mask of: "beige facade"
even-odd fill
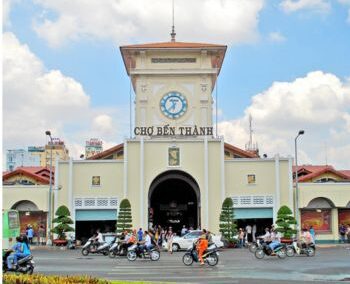
[[[96,155],[87,160],[72,160],[66,161],[61,157],[55,161],[55,183],[53,193],[53,210],[62,205],[67,205],[75,222],[77,236],[88,234],[97,226],[108,224],[107,230],[114,227],[120,201],[125,198],[129,198],[132,208],[133,226],[145,228],[153,225],[172,226],[177,228],[182,225],[206,228],[219,234],[219,217],[223,200],[227,197],[233,198],[236,218],[241,226],[259,221],[260,226],[269,226],[276,221],[277,212],[281,205],[287,205],[294,211],[292,158],[275,157],[262,159],[255,153],[245,151],[224,143],[224,138],[216,136],[213,115],[214,102],[212,92],[221,67],[226,49],[224,45],[169,42],[164,43],[125,46],[121,47],[122,56],[135,92],[135,125],[130,139],[126,139],[123,143]],[[300,184],[300,207],[305,208],[313,198],[325,196],[339,207],[350,206],[340,202],[350,197],[349,186],[345,184],[343,189],[340,184],[331,194],[327,186],[320,184],[314,185]],[[38,191],[32,196],[42,210],[47,209],[47,192],[41,196]],[[337,222],[333,205],[332,210],[332,234],[324,235],[324,239],[335,239]],[[15,196],[10,194],[3,196],[9,206],[17,199],[28,198],[24,196]],[[340,194],[345,194],[346,198],[342,198]]]
[[[322,241],[330,241],[328,240],[339,241],[339,236],[338,231],[341,220],[339,213],[342,212],[349,212],[345,215],[350,216],[350,183],[346,182],[340,182],[336,183],[332,182],[326,183],[316,183],[308,182],[299,184],[299,207],[301,211],[301,215],[305,212],[314,214],[317,222],[317,215],[325,214],[324,216],[329,218],[328,228],[323,232],[317,233],[317,240]],[[327,177],[330,177],[328,173]],[[345,224],[350,224],[350,223],[344,223]]]

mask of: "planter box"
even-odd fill
[[[293,239],[287,238],[281,238],[281,243],[287,244],[291,244],[293,241]]]
[[[66,246],[67,244],[67,240],[63,240],[57,239],[53,241],[53,244],[57,246]]]

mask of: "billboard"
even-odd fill
[[[301,228],[305,228],[309,229],[312,225],[316,232],[330,232],[331,230],[331,210],[325,209],[327,210],[324,209],[320,210],[302,210],[301,213]]]

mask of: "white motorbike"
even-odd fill
[[[90,254],[89,253],[95,254],[99,254],[100,253],[106,256],[108,255],[109,251],[110,244],[106,242],[102,243],[97,245],[97,243],[94,238],[90,238],[84,245],[82,249],[82,255],[86,256]]]
[[[135,244],[128,248],[127,259],[130,261],[134,261],[138,258],[136,257],[143,258],[148,258],[152,260],[152,261],[156,261],[159,260],[160,256],[160,253],[158,248],[156,247],[151,248],[149,252],[148,252],[144,249],[143,249],[139,246],[141,245]]]

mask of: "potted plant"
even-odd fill
[[[226,198],[223,202],[222,206],[222,210],[220,216],[220,231],[224,240],[225,244],[228,248],[233,248],[237,246],[237,238],[235,238],[237,232],[236,225],[234,218],[234,213],[233,202],[231,198]]]
[[[291,210],[288,206],[282,205],[284,206],[281,206],[277,213],[277,219],[276,223],[277,227],[276,229],[278,233],[279,232],[284,236],[281,240],[282,243],[290,243],[292,242],[292,238],[297,232],[298,231],[294,228],[297,222],[296,221]]]
[[[58,235],[58,236],[59,237],[52,242],[56,245],[66,245],[67,243],[66,237],[65,233],[75,231],[73,230],[75,229],[68,225],[73,224],[73,223],[72,219],[68,216],[70,216],[70,212],[68,208],[66,206],[62,205],[56,211],[55,215],[57,216],[52,222],[58,224],[52,229],[52,233],[54,233]]]

